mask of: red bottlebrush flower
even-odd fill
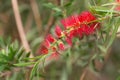
[[[49,34],[46,39],[51,43],[55,42],[55,38],[51,35]]]
[[[82,37],[84,33],[85,34],[88,35],[93,33],[94,32],[96,28],[100,27],[100,25],[95,25],[99,23],[98,22],[94,22],[90,23],[92,21],[96,20],[96,18],[93,14],[88,11],[86,11],[82,12],[79,16],[72,16],[61,21],[62,23],[65,27],[66,28],[73,28],[75,29],[71,30],[69,34],[66,34],[70,36],[70,38],[75,37],[73,36],[78,36]]]
[[[58,45],[60,49],[61,50],[65,50],[65,49],[64,45],[61,41]]]
[[[40,53],[43,54],[48,54],[48,50],[43,44],[40,49]]]
[[[93,14],[87,11],[83,12],[79,15],[79,21],[83,24],[80,25],[82,30],[82,34],[83,33],[87,35],[92,34],[95,30],[96,28],[100,28],[100,25],[98,25],[99,23],[98,22],[94,22],[90,23],[89,22],[96,20],[96,17],[93,15],[91,15]],[[88,25],[88,23],[89,23],[89,24]],[[80,31],[80,30],[79,29],[79,31]],[[80,34],[81,34],[81,33],[80,32]]]
[[[99,29],[100,27],[100,23],[96,22],[91,22],[97,19],[96,18],[93,14],[88,11],[84,11],[86,12],[83,12],[79,15],[72,16],[65,19],[61,20],[61,22],[65,28],[65,29],[67,29],[62,32],[61,28],[57,25],[55,28],[55,32],[59,40],[60,39],[62,38],[61,35],[64,34],[63,37],[64,38],[65,38],[67,43],[71,46],[72,46],[72,41],[73,37],[79,37],[81,38],[85,35],[89,35],[94,33],[96,29]],[[58,41],[57,43],[57,41],[53,36],[49,34],[46,38],[44,44],[45,45],[41,47],[41,53],[46,54],[48,53],[48,48],[50,48],[52,52],[55,52],[51,54],[52,58],[58,56],[57,47],[59,47],[59,50],[65,50],[64,44],[63,43]],[[51,46],[50,43],[53,43],[53,42],[56,44]],[[58,43],[58,46],[55,45]]]
[[[62,35],[62,31],[60,27],[57,25],[55,28],[55,32],[58,37],[60,37]]]

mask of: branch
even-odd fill
[[[13,10],[15,17],[17,27],[19,34],[21,40],[24,48],[25,48],[26,52],[30,52],[30,50],[31,52],[30,47],[26,38],[25,33],[23,28],[22,21],[20,15],[18,4],[17,0],[12,0],[12,4]],[[33,57],[32,53],[30,56],[31,57]]]

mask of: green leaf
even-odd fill
[[[24,66],[28,66],[34,64],[36,62],[24,62],[22,63],[15,64],[13,65],[21,67]]]
[[[115,11],[105,7],[99,6],[92,6],[91,9],[93,11],[101,13],[112,13],[110,12],[115,13],[120,13],[119,11]]]
[[[30,75],[30,80],[32,80],[34,76],[35,75],[39,76],[40,65],[41,61],[43,61],[46,57],[47,56],[49,55],[45,55],[43,56],[37,61],[35,63]]]
[[[40,64],[41,60],[40,58],[36,63],[35,63],[30,75],[30,80],[32,80],[34,75],[36,74],[38,69],[38,65]]]
[[[22,55],[23,54],[25,50],[21,47],[21,49],[20,47],[18,51],[17,49],[17,52],[15,56],[16,59],[20,60]]]

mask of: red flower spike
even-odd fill
[[[46,39],[51,43],[55,42],[55,38],[51,35],[49,34]]]
[[[68,33],[67,34],[68,37],[72,39],[74,37],[80,36],[80,38],[83,37],[84,33],[85,35],[89,35],[93,33],[96,29],[97,28],[99,28],[101,26],[96,24],[98,24],[98,22],[88,23],[97,19],[96,18],[94,15],[91,15],[93,14],[88,11],[85,11],[83,12],[78,16],[76,15],[77,16],[72,16],[62,20],[63,21],[61,21],[65,28],[72,28],[75,30],[72,30]],[[69,38],[67,41],[69,42]]]
[[[60,49],[61,50],[65,50],[65,47],[63,43],[61,41],[58,45]]]
[[[72,46],[72,39],[75,37],[79,37],[81,38],[85,35],[89,35],[94,33],[96,29],[99,29],[100,27],[100,23],[96,22],[91,22],[97,19],[96,18],[93,14],[88,11],[85,11],[83,12],[79,15],[77,15],[71,16],[65,19],[61,20],[61,22],[65,28],[65,29],[67,29],[62,32],[61,28],[57,25],[55,28],[55,32],[57,36],[57,37],[61,37],[62,34],[64,34],[63,36],[66,40],[67,43],[71,46]],[[52,57],[56,58],[58,55],[57,48],[58,50],[57,46],[53,45],[55,46],[50,46],[50,43],[52,43],[56,41],[57,41],[53,36],[49,34],[46,38],[44,45],[41,49],[41,53],[47,54],[48,53],[48,49],[46,48],[50,48],[52,51],[53,52],[54,52],[50,57],[54,58]],[[58,46],[60,50],[65,50],[64,44],[61,42],[57,44],[59,45]]]
[[[62,35],[62,31],[60,27],[57,25],[55,28],[55,32],[58,37],[60,37]]]
[[[96,30],[96,28],[100,28],[100,26],[98,22],[89,23],[90,22],[96,20],[96,17],[94,15],[92,15],[93,14],[87,11],[86,12],[83,12],[79,15],[79,21],[82,22],[83,24],[81,24],[81,29],[83,29],[81,30],[82,31],[82,34],[89,35],[92,34]],[[89,24],[88,23],[89,23]],[[79,31],[80,31],[80,30]]]

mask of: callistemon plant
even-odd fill
[[[63,43],[65,42],[69,44],[71,47],[72,45],[72,39],[75,37],[82,39],[82,37],[87,36],[88,36],[95,33],[97,29],[101,28],[100,27],[100,23],[98,21],[97,23],[97,18],[89,11],[86,11],[82,12],[82,13],[78,15],[74,15],[67,18],[61,20],[61,24],[64,26],[64,30],[63,31],[59,25],[56,25],[54,32],[55,32],[56,36],[53,36],[50,34],[47,35],[40,50],[41,54],[47,54],[49,53],[54,56],[59,56],[57,55],[61,52],[58,51],[62,51],[66,49],[65,44]],[[64,39],[64,42],[63,41]]]

